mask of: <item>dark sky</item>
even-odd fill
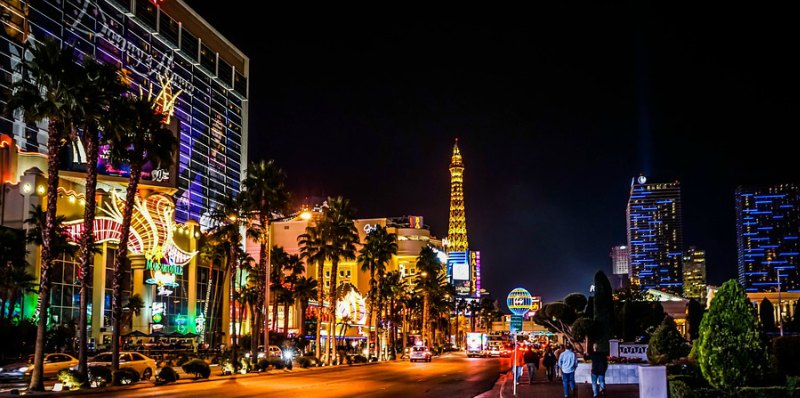
[[[645,171],[651,181],[678,180],[682,183],[684,243],[707,249],[710,283],[720,283],[736,274],[735,218],[732,193],[738,184],[798,181],[798,98],[797,25],[789,13],[775,9],[723,9],[699,4],[672,9],[656,4],[598,5],[561,12],[507,10],[505,15],[475,15],[473,19],[428,18],[386,10],[367,17],[359,10],[298,8],[290,9],[220,7],[218,2],[188,2],[251,58],[249,159],[274,159],[286,170],[294,197],[341,195],[352,199],[361,218],[421,214],[437,236],[446,235],[449,193],[448,163],[454,139],[458,136],[464,160],[468,232],[472,249],[482,250],[484,286],[500,299],[518,285],[553,301],[572,291],[586,291],[597,269],[610,270],[609,247],[626,242],[625,209],[631,177]]]

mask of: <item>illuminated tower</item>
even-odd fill
[[[464,167],[461,155],[457,145],[459,141],[456,139],[449,168],[451,177],[450,211],[449,222],[447,252],[464,252],[468,250],[468,243],[464,201],[463,180],[463,175]]]

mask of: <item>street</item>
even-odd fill
[[[501,361],[494,359],[466,358],[462,352],[435,358],[429,363],[390,362],[373,365],[314,370],[246,378],[212,380],[212,381],[115,391],[113,397],[147,397],[155,395],[162,397],[247,397],[267,395],[285,397],[324,397],[328,398],[361,396],[366,397],[472,397],[491,389],[499,375]]]

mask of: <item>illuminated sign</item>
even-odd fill
[[[367,311],[367,307],[364,299],[357,291],[350,291],[343,299],[337,302],[336,311],[336,318],[338,322],[348,318],[350,324],[364,325],[366,323]]]
[[[471,281],[471,272],[468,257],[468,252],[450,252],[447,259],[449,278],[456,291],[456,294],[460,296],[469,296],[472,290]]]
[[[507,305],[511,312],[515,315],[523,315],[529,312],[531,308],[532,302],[532,297],[526,289],[522,288],[516,288],[511,291],[507,297]]]
[[[409,224],[411,228],[420,229],[424,228],[423,217],[421,216],[409,216]]]
[[[479,297],[480,293],[480,251],[469,251],[470,265],[470,269],[471,273],[475,276],[471,281],[471,287],[472,291],[476,297]]]
[[[205,318],[203,314],[202,313],[196,317],[195,320],[195,329],[197,333],[203,333],[205,329]]]
[[[151,318],[154,323],[158,323],[162,322],[163,318],[163,314],[165,309],[164,303],[158,302],[154,302],[152,305],[152,314]]]

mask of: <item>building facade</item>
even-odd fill
[[[617,275],[628,275],[630,271],[630,251],[629,246],[623,245],[618,246],[613,246],[611,250],[610,255],[612,262],[612,274]]]
[[[695,247],[691,247],[684,252],[683,261],[683,270],[684,298],[705,299],[706,295],[706,255],[704,250],[696,249]]]
[[[132,317],[130,325],[123,325],[123,333],[132,328],[147,333],[158,331],[184,333],[195,332],[202,335],[209,323],[220,325],[228,303],[222,273],[197,259],[197,246],[208,212],[216,205],[217,199],[237,194],[246,161],[249,59],[181,0],[155,2],[128,0],[45,0],[34,2],[3,0],[0,4],[4,16],[0,44],[0,103],[8,99],[11,84],[21,78],[18,69],[22,59],[30,59],[28,48],[48,38],[74,48],[77,63],[87,56],[119,67],[133,94],[167,98],[171,106],[162,110],[170,120],[169,127],[178,138],[179,145],[173,170],[145,168],[135,206],[129,246],[130,269],[124,270],[123,304],[132,293],[137,293],[146,301],[140,315]],[[0,219],[4,227],[22,230],[30,227],[23,222],[32,206],[45,204],[47,120],[36,125],[25,123],[20,112],[11,117],[0,116],[0,173],[3,185]],[[129,170],[112,168],[101,147],[95,237],[101,248],[94,260],[91,280],[90,335],[100,345],[106,344],[111,333],[111,276],[120,233],[120,214]],[[85,175],[81,131],[77,140],[64,150],[60,172],[58,214],[64,216],[70,237],[76,238],[82,229]],[[50,320],[59,323],[78,318],[77,258],[63,257],[54,262]],[[39,247],[28,246],[30,272],[39,278]],[[29,294],[20,305],[20,316],[32,317],[36,299]]]
[[[767,186],[743,186],[738,188],[735,193],[737,232],[738,260],[739,281],[748,292],[776,292],[780,289],[785,292],[800,292],[800,279],[797,268],[800,262],[800,187],[796,184],[778,184]]]
[[[679,182],[648,182],[645,175],[632,179],[626,214],[627,220],[628,245],[630,249],[630,268],[631,282],[640,286],[642,290],[653,289],[679,294],[683,292],[681,199]]]

